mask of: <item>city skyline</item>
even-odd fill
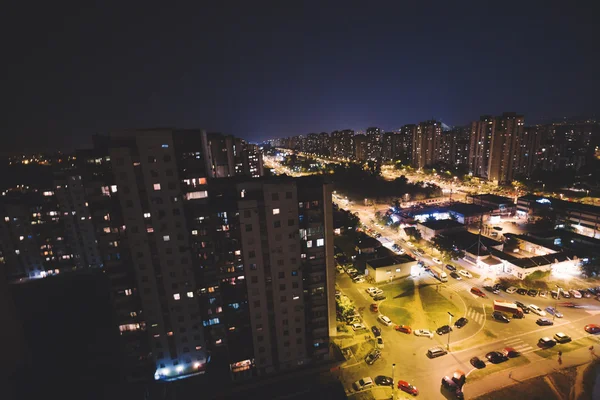
[[[8,46],[13,62],[4,64],[5,76],[11,77],[3,89],[7,121],[4,128],[8,151],[24,147],[33,150],[64,148],[71,149],[89,146],[91,134],[138,127],[174,126],[226,133],[254,142],[271,138],[327,130],[379,126],[387,130],[434,117],[450,125],[464,125],[477,115],[512,110],[525,114],[532,123],[573,115],[597,115],[599,82],[592,78],[600,63],[596,52],[591,51],[598,29],[592,24],[593,6],[544,3],[542,7],[532,3],[519,5],[517,14],[509,6],[499,10],[490,5],[437,5],[433,10],[420,5],[362,7],[302,4],[294,8],[242,6],[232,10],[219,6],[174,10],[121,6],[117,14],[109,7],[65,9],[58,7],[39,10],[39,19],[17,4],[9,11],[8,32],[23,32]],[[27,16],[28,28],[25,32],[19,27]],[[421,21],[427,20],[427,29],[421,29]]]

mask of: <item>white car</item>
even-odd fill
[[[363,283],[365,280],[364,275],[359,275],[352,279],[356,283]]]
[[[376,340],[377,348],[382,349],[384,348],[384,341],[382,337],[380,335]]]
[[[517,288],[513,286],[512,286],[508,288],[507,287],[506,291],[508,294],[512,294],[516,292],[517,290]]]
[[[381,295],[385,292],[381,289],[377,289],[373,292],[369,293],[371,297],[374,297],[378,295]]]
[[[369,295],[373,296],[373,293],[377,291],[379,289],[374,287],[370,287],[366,289],[366,291]]]
[[[425,329],[418,329],[414,331],[414,335],[420,337],[426,337],[433,338],[434,334],[430,331]]]
[[[379,321],[387,326],[393,325],[392,324],[392,322],[387,316],[383,315],[379,315],[378,320]]]
[[[472,278],[473,277],[471,273],[469,271],[463,270],[459,270],[458,273],[464,277],[468,278]]]
[[[406,244],[410,247],[412,247],[410,248],[414,247],[414,244],[412,242],[408,241]]]
[[[548,314],[546,312],[539,307],[533,304],[530,304],[528,307],[531,311],[538,315],[542,317],[544,317]]]
[[[399,248],[396,250],[394,250],[396,254],[397,254],[401,255],[405,253],[405,250],[403,248]]]
[[[442,261],[437,258],[432,258],[432,261],[437,264],[442,264]]]
[[[577,299],[581,299],[582,297],[581,293],[578,291],[574,289],[570,289],[569,292],[573,297]]]
[[[367,328],[366,327],[364,324],[360,323],[353,323],[352,325],[352,329],[355,331],[363,330]]]
[[[364,377],[353,384],[354,389],[358,391],[366,389],[374,386],[374,384],[373,380],[369,377]]]

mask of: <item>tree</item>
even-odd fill
[[[442,235],[436,235],[431,241],[433,246],[442,253],[444,259],[457,260],[464,257],[465,255],[464,251],[458,249],[455,245],[453,240],[449,237]]]

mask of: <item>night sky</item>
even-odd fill
[[[23,2],[2,12],[3,57],[1,86],[3,151],[89,147],[91,134],[136,127],[171,126],[225,132],[254,141],[274,137],[349,128],[357,130],[376,125],[388,130],[434,117],[450,125],[465,124],[481,115],[515,111],[525,114],[527,124],[561,116],[598,115],[600,87],[600,30],[594,20],[600,8],[592,2],[523,1],[519,2],[434,2],[382,1],[347,2],[241,2],[199,2],[195,7],[177,7],[168,2],[124,2],[115,7],[80,5],[65,8],[54,2]]]

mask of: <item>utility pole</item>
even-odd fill
[[[452,313],[448,312],[449,318],[449,327],[450,329],[448,333],[447,349],[450,350],[450,339],[452,319],[455,316]]]
[[[393,363],[392,366],[392,400],[395,400],[395,386],[396,388],[395,379],[395,373],[394,375],[395,369],[395,363]]]

